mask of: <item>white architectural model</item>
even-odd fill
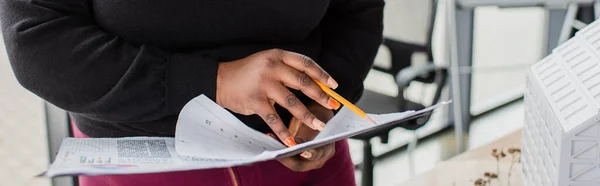
[[[522,172],[524,185],[531,186],[600,186],[600,125],[600,22],[595,22],[577,33],[575,37],[553,50],[553,53],[531,67],[528,74],[525,95],[525,125],[523,134],[522,161]]]

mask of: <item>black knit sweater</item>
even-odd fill
[[[304,54],[314,59],[339,82],[338,93],[355,102],[363,90],[362,82],[371,66],[382,37],[383,0],[181,0],[177,1],[155,0],[0,0],[0,21],[10,62],[18,80],[24,87],[49,102],[68,111],[70,115],[82,132],[93,137],[148,136],[173,136],[178,113],[187,102],[202,93],[215,100],[217,66],[219,62],[236,60],[266,49],[279,48]],[[237,116],[243,121],[259,131],[268,132],[268,128],[258,116]],[[278,107],[283,120],[289,119],[291,115]]]

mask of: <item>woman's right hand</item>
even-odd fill
[[[274,102],[285,108],[295,117],[300,119],[309,127],[315,130],[322,130],[326,125],[314,116],[300,100],[285,87],[300,90],[309,97],[326,108],[332,109],[337,103],[324,92],[319,87],[312,79],[319,81],[334,89],[338,86],[337,82],[315,62],[307,56],[279,49],[273,49],[256,53],[245,58],[230,62],[219,63],[217,77],[216,103],[221,106],[239,114],[248,115],[257,114],[267,123],[281,141],[290,146],[294,145],[295,141],[274,108]]]

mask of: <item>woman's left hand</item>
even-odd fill
[[[308,150],[300,154],[300,157],[296,156],[280,159],[279,160],[283,165],[296,172],[303,172],[321,168],[329,158],[331,158],[335,153],[335,143],[333,143],[317,148]],[[319,132],[308,127],[307,125],[303,124],[301,120],[294,117],[290,122],[289,128],[290,132],[295,139],[297,143],[302,143],[308,141],[313,140]],[[334,114],[332,110],[323,107],[317,103],[306,105],[310,112],[314,114],[319,119],[325,123],[332,118]]]

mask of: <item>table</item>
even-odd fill
[[[518,7],[541,6],[545,7],[548,11],[546,39],[546,54],[549,54],[561,41],[565,41],[570,35],[573,24],[573,19],[575,18],[579,5],[583,4],[590,5],[598,0],[448,0],[446,10],[448,20],[447,21],[448,46],[450,57],[450,66],[451,72],[450,85],[451,98],[455,104],[449,110],[448,116],[453,120],[456,131],[457,152],[464,152],[467,148],[469,125],[471,121],[471,114],[470,110],[471,102],[471,75],[470,70],[462,70],[468,69],[472,66],[473,32],[474,8],[482,6]],[[596,12],[600,10],[599,2],[594,4]]]
[[[416,176],[400,185],[412,186],[416,185],[423,186],[468,186],[473,185],[474,180],[483,176],[484,172],[496,172],[497,161],[491,155],[491,150],[495,148],[521,148],[521,134],[522,130],[518,130],[499,139],[487,145],[473,149],[443,162],[439,163],[434,169]],[[507,171],[510,166],[510,156],[507,156],[498,163],[500,169],[500,173],[499,177],[502,185],[506,185],[507,177]],[[512,173],[510,181],[510,186],[522,186],[522,181],[520,171],[520,164],[517,163],[512,166]],[[493,185],[498,185],[497,180],[493,180]]]

